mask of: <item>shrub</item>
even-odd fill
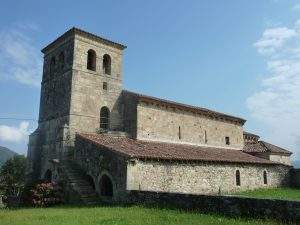
[[[0,171],[0,194],[3,194],[3,202],[9,207],[16,207],[20,205],[20,196],[23,191],[25,184],[25,176],[26,162],[26,158],[21,155],[17,155],[7,161],[6,162],[1,168]]]
[[[41,182],[43,183],[38,183],[31,191],[30,201],[33,207],[47,207],[55,205],[60,204],[63,202],[63,192],[61,187],[55,182]]]

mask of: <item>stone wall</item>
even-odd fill
[[[293,169],[291,172],[291,184],[295,187],[300,188],[300,169]]]
[[[123,201],[127,194],[126,191],[126,166],[127,162],[125,158],[116,154],[111,151],[94,145],[86,142],[80,139],[76,139],[76,147],[74,160],[81,168],[85,173],[93,178],[96,190],[101,197],[101,192],[99,183],[101,178],[104,174],[108,176],[111,180],[113,185],[113,201]]]
[[[144,103],[140,103],[137,108],[137,139],[143,139],[168,142],[181,143],[189,143],[217,147],[215,146],[236,149],[242,149],[244,144],[243,133],[243,129],[241,125],[230,122],[205,117],[194,113],[181,110],[163,107],[156,105],[148,105]],[[225,141],[225,137],[230,137],[230,143],[228,146]],[[179,133],[179,126],[180,128],[180,136]]]
[[[203,194],[207,194],[228,193],[258,188],[276,187],[289,184],[289,173],[290,167],[279,165],[238,164],[230,163],[209,163],[201,162],[197,163],[177,162],[166,162],[162,161],[158,162],[152,161],[136,161],[129,164],[127,168],[127,190],[134,190],[168,192]],[[236,186],[236,171],[240,170],[240,176],[241,186]],[[264,184],[263,173],[265,170],[267,173],[267,184]]]
[[[173,193],[146,192],[144,191],[131,191],[129,195],[128,202],[153,206],[168,207],[192,210],[196,210],[201,212],[210,213],[223,214],[234,217],[234,218],[244,216],[252,218],[269,218],[282,220],[290,223],[287,224],[299,224],[300,218],[300,201],[292,201],[248,198],[224,196],[213,196],[197,195]]]
[[[122,114],[123,110],[123,106],[121,101],[122,81],[122,51],[104,44],[98,41],[79,36],[75,36],[75,44],[73,68],[72,87],[70,118],[70,124],[71,136],[75,136],[75,132],[96,132],[100,125],[100,109],[104,106],[108,107],[110,111],[110,130],[122,130],[123,128]],[[96,52],[96,71],[88,70],[87,67],[87,52],[91,49]],[[111,74],[109,75],[104,73],[102,69],[103,54],[109,54],[111,58]],[[107,90],[103,90],[103,83],[107,82]]]
[[[269,159],[270,160],[276,162],[282,163],[288,165],[292,165],[292,163],[289,155],[284,155],[274,154],[270,154]]]
[[[263,152],[259,152],[255,153],[250,153],[253,155],[257,157],[263,158],[274,162],[283,163],[283,164],[291,166],[292,164],[291,160],[289,155],[277,153]]]

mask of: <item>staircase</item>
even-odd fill
[[[81,204],[82,203],[88,205],[98,204],[100,203],[100,199],[97,194],[93,187],[88,181],[86,176],[81,169],[76,166],[71,160],[67,159],[66,159],[62,161],[60,167],[62,170],[67,180],[68,184],[72,190],[73,191],[78,194],[79,199]]]

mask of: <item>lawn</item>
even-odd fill
[[[106,207],[102,206],[94,207],[73,207],[42,208],[29,208],[12,210],[0,209],[0,224],[3,225],[125,225],[129,224],[138,225],[182,225],[186,224],[191,225],[195,224],[208,225],[247,225],[274,225],[279,223],[268,220],[243,219],[239,218],[237,219],[214,215],[203,214],[169,209],[147,208],[139,206],[123,207]]]
[[[270,188],[266,189],[259,189],[250,191],[246,191],[237,193],[234,194],[237,195],[248,197],[260,198],[277,199],[292,200],[296,201],[300,201],[300,189],[292,188]]]

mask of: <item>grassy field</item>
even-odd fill
[[[180,210],[163,209],[147,208],[135,206],[129,207],[105,207],[99,206],[97,207],[65,207],[47,208],[43,209],[39,208],[33,208],[10,210],[0,209],[0,224],[3,225],[125,225],[129,224],[136,225],[182,225],[186,224],[191,225],[195,224],[208,225],[274,225],[279,223],[271,221],[248,219],[236,219],[215,215],[209,215],[197,213],[178,211]]]
[[[300,201],[300,189],[288,188],[272,188],[268,189],[259,189],[251,191],[247,191],[234,194],[237,195],[248,197],[262,198],[277,199],[282,199],[291,200]]]

